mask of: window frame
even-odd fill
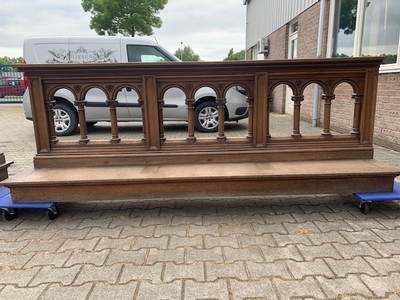
[[[356,25],[354,33],[355,34],[354,39],[353,57],[361,57],[362,49],[362,42],[364,25],[365,15],[365,9],[368,0],[358,0],[357,5],[357,16]],[[327,49],[331,49],[328,52],[327,57],[332,57],[333,51],[335,50],[336,44],[337,35],[336,28],[338,20],[339,14],[336,8],[340,7],[339,0],[335,0],[330,2],[330,11],[328,35],[333,38],[328,39]],[[397,49],[397,62],[392,64],[381,64],[380,68],[379,73],[391,73],[400,72],[400,38]]]
[[[299,26],[298,21],[297,19],[293,20],[289,23],[288,48],[288,59],[296,59],[298,54],[298,30]],[[293,42],[296,41],[296,55],[295,57],[291,57],[293,56]],[[296,25],[296,30],[294,30],[294,26]]]

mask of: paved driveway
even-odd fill
[[[18,219],[9,222],[0,220],[0,299],[243,299],[400,299],[400,202],[374,203],[368,215],[361,215],[356,198],[351,195],[309,195],[297,196],[203,199],[166,199],[162,201],[126,201],[59,204],[62,214],[54,221],[47,220],[43,211],[21,211]],[[2,104],[0,108],[0,152],[4,152],[7,160],[16,162],[10,169],[11,176],[31,166],[35,150],[32,123],[24,119],[21,104]],[[376,158],[400,168],[400,153],[376,147]],[[283,116],[274,119],[277,133],[285,121]],[[227,134],[246,129],[240,124],[233,124]],[[173,126],[166,132],[172,136],[181,132],[180,126]],[[100,124],[91,131],[93,136],[106,130]],[[302,132],[315,129],[302,123]],[[132,127],[121,134],[131,134]]]

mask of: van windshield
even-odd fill
[[[127,45],[128,61],[131,62],[158,62],[171,61],[171,59],[166,55],[153,46],[139,45]]]

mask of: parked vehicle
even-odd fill
[[[180,60],[156,43],[152,41],[140,38],[124,37],[98,36],[94,37],[29,37],[24,40],[24,59],[27,64],[48,63],[107,63],[130,62],[154,62],[173,61],[180,62]],[[63,89],[56,92],[54,111],[55,127],[57,135],[70,135],[76,131],[78,124],[77,108],[73,105],[75,99],[70,91]],[[214,91],[210,88],[203,87],[196,93],[195,102],[195,128],[202,132],[215,132],[218,128],[218,114]],[[85,109],[87,125],[92,125],[100,121],[110,121],[110,115],[105,96],[99,89],[92,89],[86,96],[87,105]],[[165,93],[163,117],[165,121],[187,121],[187,108],[183,92],[176,88],[172,88]],[[117,111],[118,121],[142,121],[142,114],[136,92],[130,89],[122,89],[118,95],[118,106]],[[245,96],[242,90],[231,88],[227,93],[227,100],[225,112],[226,121],[236,121],[247,117],[248,110]],[[27,119],[33,119],[30,106],[29,93],[25,93],[23,100],[25,115]]]
[[[1,77],[0,80],[0,98],[2,98],[8,96],[23,96],[26,89],[23,79],[11,77]]]

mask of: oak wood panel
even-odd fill
[[[178,197],[203,197],[290,194],[325,193],[339,193],[390,191],[393,185],[393,175],[398,174],[398,170],[371,159],[365,160],[351,160],[243,163],[212,163],[192,165],[184,164],[172,164],[154,165],[89,167],[69,168],[53,168],[33,169],[20,174],[7,184],[10,188],[14,200],[19,202],[40,201],[47,199],[53,201],[78,201],[124,199],[144,199]]]

